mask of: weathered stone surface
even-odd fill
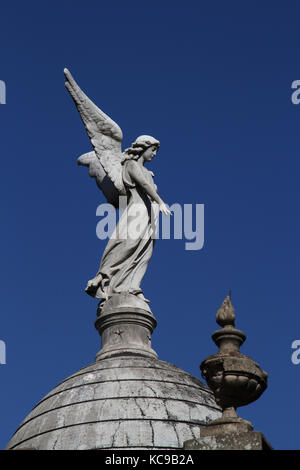
[[[272,448],[261,432],[255,431],[245,432],[223,434],[211,436],[207,436],[185,442],[184,447],[185,450],[272,450]]]
[[[182,448],[184,441],[198,437],[200,427],[220,416],[220,411],[215,402],[212,394],[202,382],[173,365],[151,358],[125,356],[102,360],[80,370],[55,387],[32,411],[22,423],[7,446],[7,449],[35,448],[40,449],[141,449],[154,448],[159,449]]]
[[[217,404],[221,406],[223,412],[222,417],[214,420],[200,430],[200,438],[184,442],[184,449],[189,450],[260,450],[267,449],[271,451],[271,447],[261,433],[253,431],[253,425],[248,421],[238,416],[236,412],[236,408],[250,403],[258,398],[267,387],[267,374],[250,358],[240,353],[239,349],[247,337],[243,332],[235,328],[235,316],[230,294],[225,299],[216,316],[217,322],[223,328],[213,333],[212,337],[219,349],[218,353],[208,357],[201,363],[200,369],[215,397]]]

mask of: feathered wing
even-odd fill
[[[77,161],[78,165],[87,166],[89,169],[89,175],[96,179],[97,186],[101,189],[108,202],[112,204],[117,208],[119,208],[119,198],[120,192],[116,188],[112,181],[108,176],[100,162],[94,151],[92,151],[87,153],[80,156]]]
[[[118,195],[126,194],[122,176],[122,167],[121,163],[122,153],[121,145],[123,137],[120,127],[93,103],[80,88],[77,84],[69,71],[65,68],[64,73],[67,80],[65,85],[72,97],[87,131],[89,137],[94,148],[94,152],[90,152],[78,158],[78,164],[89,167],[89,174],[96,179],[98,187],[102,190],[108,201],[115,204]]]

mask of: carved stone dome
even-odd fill
[[[220,412],[211,391],[198,379],[171,364],[149,357],[123,355],[116,357],[102,359],[80,370],[63,381],[41,400],[21,424],[8,444],[6,449],[34,448],[39,450],[72,449],[170,449],[182,448],[184,441],[199,436],[200,426],[205,426],[207,422],[220,416]]]

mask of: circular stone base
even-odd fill
[[[102,343],[102,347],[96,357],[96,361],[107,358],[124,355],[131,355],[157,358],[157,353],[151,348],[151,336],[157,323],[146,302],[131,294],[115,294],[104,303],[100,303],[97,313],[97,318],[95,326],[101,337]]]

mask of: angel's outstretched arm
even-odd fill
[[[142,187],[151,198],[159,204],[160,211],[167,215],[172,215],[168,208],[155,190],[146,180],[140,167],[139,164],[133,161],[129,161],[127,165],[128,165],[128,171],[131,177],[136,184]]]

